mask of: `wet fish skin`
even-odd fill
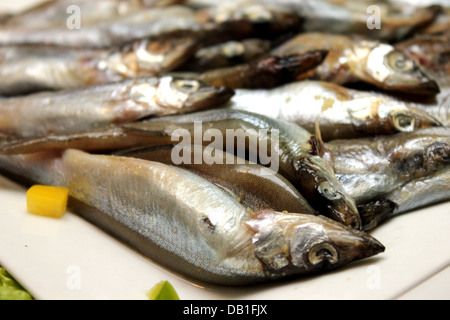
[[[195,111],[221,105],[230,99],[234,93],[231,89],[223,87],[213,87],[197,80],[180,79],[168,76],[160,77],[143,77],[71,90],[52,92],[44,92],[26,96],[5,98],[0,100],[0,132],[20,137],[40,136],[53,133],[84,130],[102,127],[114,124],[130,122],[148,117]]]
[[[296,54],[311,50],[328,50],[329,52],[324,62],[317,68],[315,73],[310,78],[343,85],[358,82],[362,82],[388,92],[396,92],[420,95],[436,95],[441,90],[435,80],[431,79],[419,68],[417,64],[402,51],[396,49],[392,45],[378,41],[362,40],[355,40],[348,36],[326,33],[301,33],[272,50],[271,54],[277,55]]]
[[[228,40],[239,40],[251,38],[272,39],[288,32],[293,32],[300,31],[302,22],[300,17],[293,11],[277,3],[265,3],[258,1],[226,1],[219,4],[198,9],[196,13],[197,20],[204,24],[211,26],[215,26],[216,36],[216,41],[213,41],[209,44],[216,44]]]
[[[432,6],[434,5],[406,10],[411,7],[404,6],[397,8],[388,2],[372,1],[358,1],[306,0],[301,1],[291,0],[263,0],[263,2],[276,3],[280,5],[288,7],[296,12],[301,17],[303,22],[302,26],[304,32],[331,32],[338,34],[351,35],[357,35],[372,39],[390,42],[398,41],[407,37],[414,32],[422,28],[434,20],[441,11],[441,6]],[[377,11],[369,10],[371,5],[375,5],[380,10],[381,18],[381,28],[371,28],[371,22],[378,22],[373,20],[374,12],[376,16]],[[329,25],[333,26],[331,31]]]
[[[241,157],[245,157],[246,152],[260,158],[249,158],[253,162],[262,162],[270,168],[277,171],[293,184],[306,198],[313,208],[325,215],[329,214],[334,218],[357,229],[360,228],[360,221],[355,202],[346,192],[335,176],[327,161],[316,154],[312,143],[313,139],[312,134],[296,125],[252,113],[237,110],[219,109],[176,116],[172,116],[95,130],[90,130],[66,134],[56,134],[30,139],[20,139],[7,144],[0,147],[0,154],[11,154],[30,153],[49,150],[63,150],[69,148],[74,148],[86,151],[103,152],[145,146],[157,146],[173,144],[174,134],[184,129],[191,138],[201,133],[201,139],[209,128],[220,132],[222,141],[217,141],[223,150],[233,152]],[[232,130],[237,138],[248,139],[243,150],[230,150],[232,146],[227,146],[227,130]],[[263,159],[266,155],[258,154],[258,149],[262,144],[266,150],[268,159]],[[206,124],[201,128],[202,132],[195,132],[195,123],[200,123]],[[209,146],[211,142],[204,140],[199,142]],[[275,135],[275,145],[272,144],[272,135]],[[233,143],[233,147],[240,146]],[[181,139],[186,137],[177,137]]]
[[[182,276],[201,283],[226,286],[241,286],[271,281],[334,269],[353,261],[369,257],[384,251],[384,246],[369,234],[346,227],[325,217],[296,213],[283,213],[267,210],[252,214],[220,188],[191,172],[172,166],[144,160],[112,156],[92,155],[76,150],[66,150],[62,157],[54,159],[63,167],[64,185],[69,185],[71,198],[70,205],[79,214],[159,264]],[[20,157],[26,165],[28,157],[35,157],[35,155],[0,156],[0,167],[5,162],[18,162]],[[33,171],[40,162],[28,162],[27,169]],[[48,176],[59,176],[58,172],[47,171]],[[28,173],[19,171],[23,176]]]
[[[396,204],[396,208],[392,213],[392,215],[397,215],[432,204],[448,200],[450,197],[450,190],[448,186],[450,185],[450,170],[448,166],[447,167],[438,171],[432,175],[415,180],[413,180],[397,189],[387,196],[387,199]]]
[[[344,188],[355,200],[357,205],[378,200],[408,182],[431,175],[449,165],[450,157],[450,133],[449,128],[441,127],[439,128],[427,128],[408,133],[402,133],[389,137],[366,138],[343,140],[337,140],[326,143],[326,147],[332,155],[334,161],[332,166],[339,181],[343,184]]]
[[[439,126],[443,126],[437,119],[427,113],[426,109],[416,107],[405,102],[377,93],[350,89],[333,83],[309,80],[304,80],[286,84],[270,90],[254,90],[236,89],[235,94],[231,99],[228,107],[232,109],[244,110],[294,123],[309,131],[314,133],[317,119],[323,141],[379,135],[389,135],[401,132],[408,132],[422,128]]]
[[[203,24],[197,21],[193,10],[185,6],[177,5],[158,8],[149,8],[145,10],[140,10],[136,13],[86,26],[78,30],[70,30],[66,25],[58,27],[31,30],[24,28],[4,29],[0,29],[0,45],[52,45],[69,47],[74,48],[103,48],[108,47],[121,46],[136,40],[147,38],[155,39],[156,38],[182,36],[200,36],[205,30]]]
[[[259,164],[254,163],[218,149],[209,150],[202,146],[194,145],[187,150],[183,149],[183,152],[190,152],[189,159],[185,159],[183,153],[183,161],[179,164],[179,151],[173,145],[158,147],[146,147],[120,151],[113,154],[117,156],[130,157],[159,162],[184,168],[197,174],[209,181],[219,186],[228,192],[247,208],[255,212],[266,209],[282,212],[298,212],[317,215],[317,213],[292,184],[279,174]],[[197,160],[200,154],[201,161]]]
[[[209,70],[233,66],[246,63],[259,58],[268,53],[271,47],[271,41],[264,39],[252,38],[250,39],[244,39],[240,41],[232,40],[217,44],[200,48],[189,61],[181,66],[180,69],[190,71],[203,72]]]
[[[83,0],[70,1],[64,0],[57,0],[55,1],[46,1],[17,14],[12,15],[2,27],[5,28],[15,28],[44,29],[54,27],[65,27],[69,16],[68,9],[71,5],[76,5],[80,11],[80,22],[82,26],[86,26],[105,21],[132,14],[144,9],[158,7],[173,5],[182,3],[182,1],[174,0],[152,1],[147,0],[143,1],[137,0],[126,1],[120,0],[99,0],[95,1]]]
[[[322,63],[327,54],[325,50],[317,50],[298,55],[294,54],[281,57],[275,56],[267,56],[248,63],[226,68],[221,68],[203,72],[197,78],[214,86],[223,86],[235,89],[241,88],[254,89],[258,89],[262,88],[267,89],[276,87],[283,84],[291,82],[312,70]]]
[[[0,48],[0,94],[8,96],[26,94],[39,91],[72,89],[86,86],[120,81],[130,78],[149,76],[158,76],[179,66],[194,53],[197,48],[197,42],[189,38],[175,39],[141,40],[117,49],[87,49],[67,48],[52,46],[13,46]]]
[[[312,134],[296,125],[259,115],[254,113],[237,110],[222,109],[212,112],[204,112],[183,116],[173,116],[166,119],[172,124],[177,124],[194,134],[192,126],[193,121],[201,121],[208,124],[207,127],[217,129],[223,133],[222,137],[226,137],[226,130],[232,128],[237,132],[241,129],[248,132],[252,128],[258,136],[248,140],[261,141],[260,130],[265,129],[272,133],[274,128],[279,130],[279,145],[273,146],[267,136],[261,138],[269,145],[268,149],[275,147],[276,157],[278,157],[278,172],[291,182],[301,193],[315,210],[340,222],[358,229],[361,225],[356,206],[353,199],[348,196],[336,178],[326,159],[316,154],[312,142],[314,138]],[[253,142],[246,145],[246,152],[254,150],[252,146]],[[222,147],[228,150],[227,141],[223,141]],[[141,125],[146,128],[147,124],[135,124],[134,128]],[[149,120],[148,124],[160,122]],[[178,127],[172,126],[172,130]],[[274,155],[270,155],[272,161]]]
[[[427,176],[412,180],[400,186],[389,193],[375,200],[361,203],[358,207],[363,225],[363,230],[372,230],[385,221],[399,215],[431,205],[450,200],[450,171],[449,166]]]

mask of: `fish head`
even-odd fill
[[[310,156],[297,159],[295,166],[297,177],[301,183],[301,191],[308,200],[310,204],[317,212],[341,223],[357,229],[361,229],[361,222],[358,210],[354,199],[346,192],[328,163],[319,156]]]
[[[229,101],[234,94],[234,90],[224,86],[216,87],[199,80],[191,78],[164,76],[157,80],[160,81],[155,89],[154,79],[149,79],[148,83],[145,79],[134,85],[131,91],[131,96],[135,102],[154,106],[155,104],[169,110],[171,109],[177,112],[182,111],[186,112],[206,109],[222,105]]]
[[[150,76],[155,76],[173,70],[188,60],[192,56],[198,48],[198,42],[190,37],[185,38],[167,39],[156,39],[158,40],[143,39],[135,41],[121,48],[120,50],[114,51],[105,59],[100,61],[98,65],[100,69],[110,70],[123,78],[132,78]]]
[[[414,131],[418,129],[433,127],[441,127],[442,125],[436,118],[424,111],[420,109],[409,105],[399,104],[394,102],[380,106],[379,110],[379,114],[380,118],[384,118],[388,120],[388,123],[393,133],[410,132]]]
[[[333,269],[353,261],[369,257],[384,251],[384,246],[377,240],[365,232],[348,227],[326,217],[297,213],[283,213],[269,210],[265,210],[257,213],[246,223],[255,234],[252,239],[255,254],[264,265],[268,272],[272,276],[315,272]]]
[[[402,51],[396,49],[391,45],[380,43],[372,48],[368,54],[365,63],[365,74],[369,77],[368,81],[383,89],[390,91],[402,92],[417,95],[421,94],[426,95],[435,95],[441,91],[436,81],[432,79],[422,71],[415,61]]]

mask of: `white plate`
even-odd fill
[[[172,283],[182,299],[197,300],[263,300],[348,299],[400,299],[414,289],[414,297],[424,299],[450,298],[450,272],[440,273],[439,285],[434,286],[435,290],[423,285],[450,265],[450,218],[450,202],[411,212],[394,218],[379,226],[372,234],[387,247],[385,252],[329,273],[297,279],[289,282],[273,283],[250,288],[211,288],[199,286],[177,276],[155,264],[76,215],[68,212],[60,220],[33,215],[26,212],[26,189],[0,176],[0,262],[36,299],[147,299],[145,292],[162,279]],[[425,287],[422,296],[420,287]]]

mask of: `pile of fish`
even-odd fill
[[[171,271],[198,282],[227,286],[240,286],[322,272],[384,252],[384,246],[369,231],[403,213],[450,199],[450,7],[437,3],[419,4],[401,0],[366,1],[268,0],[140,0],[60,0],[47,2],[16,15],[2,15],[0,34],[0,172],[26,185],[41,184],[70,187],[70,209]],[[381,28],[372,28],[378,11]],[[236,136],[228,140],[230,129]]]

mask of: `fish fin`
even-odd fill
[[[322,137],[320,129],[319,119],[319,115],[315,121],[315,135],[310,138],[309,143],[311,145],[311,149],[310,153],[313,155],[320,156],[318,157],[323,157],[326,151],[326,150]]]

